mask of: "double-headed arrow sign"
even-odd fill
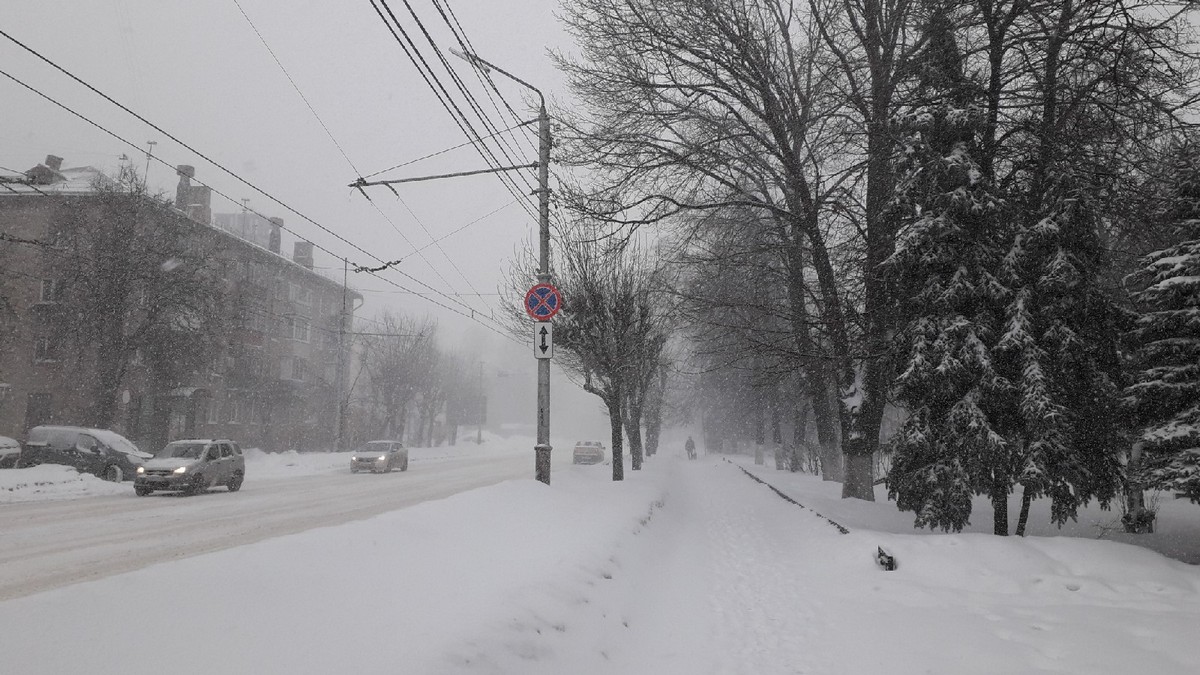
[[[553,324],[550,322],[535,322],[534,341],[534,347],[535,357],[541,359],[549,359],[553,357]]]

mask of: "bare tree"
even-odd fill
[[[133,362],[141,354],[159,380],[172,381],[211,362],[224,349],[227,330],[235,318],[225,301],[230,292],[225,266],[231,263],[215,233],[206,226],[188,221],[161,198],[151,195],[134,169],[125,165],[114,179],[103,175],[93,184],[94,195],[63,202],[56,216],[56,247],[62,288],[57,321],[62,334],[71,341],[89,391],[88,423],[101,427],[111,426],[117,411],[117,396]]]
[[[417,319],[385,311],[378,319],[379,325],[372,332],[380,334],[363,337],[363,362],[368,381],[368,408],[375,437],[403,440],[409,407],[426,386],[433,373],[437,352],[435,344],[436,323],[429,319]]]

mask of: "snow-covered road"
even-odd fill
[[[85,580],[100,578],[162,562],[251,543],[304,530],[356,520],[529,474],[531,462],[528,456],[504,455],[455,458],[431,462],[414,459],[408,472],[351,475],[345,465],[316,475],[256,480],[252,466],[242,491],[230,494],[222,487],[197,496],[184,497],[173,493],[161,493],[137,498],[128,482],[117,494],[60,501],[40,501],[3,505],[0,514],[0,602]]]
[[[1053,673],[1195,673],[1200,651],[1194,628],[1200,621],[1200,569],[1134,546],[1088,538],[892,532],[870,526],[891,523],[894,504],[848,502],[817,478],[757,467],[747,457],[685,459],[662,455],[613,484],[609,466],[556,465],[550,487],[532,480],[528,451],[511,458],[517,478],[331,527],[316,528],[0,602],[0,672],[27,675],[117,675],[227,671],[294,675],[335,673],[521,675],[773,675]],[[309,491],[309,504],[329,498],[322,486],[355,479],[344,491],[357,494],[361,484],[398,485],[419,475],[343,475],[336,481],[266,477]],[[125,499],[170,516],[203,517],[215,504],[243,497],[218,493],[198,498]],[[503,458],[441,459],[440,483],[472,480],[471,461],[498,481]],[[744,475],[743,466],[796,500],[850,527],[847,535]],[[896,553],[900,568],[883,572],[872,559],[879,544]],[[83,498],[77,508],[106,501]]]

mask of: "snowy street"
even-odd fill
[[[8,673],[161,673],[164,657],[204,650],[231,672],[286,673],[819,673],[1190,673],[1200,658],[1194,634],[1200,619],[1200,569],[1124,544],[1078,538],[899,534],[854,527],[848,536],[742,474],[742,465],[833,519],[890,523],[895,505],[827,501],[830,485],[808,476],[754,467],[750,458],[707,456],[693,463],[670,455],[656,457],[620,484],[609,481],[611,467],[557,464],[550,488],[526,476],[340,525],[273,538],[0,603]],[[171,659],[172,673],[211,673],[214,660]],[[901,567],[885,573],[872,557],[880,544],[896,554]],[[223,498],[214,494],[188,502],[205,507]],[[354,476],[390,482],[415,476]]]
[[[223,486],[190,498],[166,491],[146,497],[135,497],[130,484],[99,484],[114,494],[67,501],[38,501],[0,506],[0,601],[86,580],[130,571],[161,562],[246,544],[317,527],[336,525],[520,476],[528,472],[529,458],[513,456],[455,458],[438,462],[426,461],[415,452],[409,472],[374,475],[350,475],[346,453],[304,459],[328,460],[336,465],[318,474],[270,479],[254,475],[258,466],[251,462],[250,477],[239,494],[229,496]],[[69,468],[46,466],[35,470],[53,473],[75,473]]]

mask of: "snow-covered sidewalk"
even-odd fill
[[[4,671],[24,674],[177,673],[240,672],[273,673],[769,674],[802,673],[1193,673],[1200,662],[1200,569],[1124,544],[1081,539],[885,533],[858,526],[845,535],[812,513],[788,503],[729,463],[713,456],[692,462],[662,455],[614,485],[607,466],[560,466],[549,488],[532,480],[512,481],[346,525],[315,530],[0,603]],[[901,568],[885,573],[872,557],[880,544],[896,553]],[[854,505],[862,522],[895,508],[884,504]]]

